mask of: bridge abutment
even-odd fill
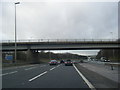
[[[32,50],[28,49],[27,52],[27,61],[31,63],[40,63],[40,61],[39,52],[36,50]]]

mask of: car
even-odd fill
[[[57,60],[51,60],[49,63],[49,65],[57,65],[58,64]]]
[[[73,64],[74,63],[70,60],[66,60],[65,62],[65,66],[72,66]]]
[[[60,64],[60,61],[58,61],[58,64]]]
[[[60,63],[64,63],[64,60],[61,60]]]
[[[110,60],[106,59],[102,59],[99,61],[104,62],[110,62]]]
[[[80,63],[83,63],[83,60],[80,60]]]
[[[103,60],[103,62],[110,62],[110,60]]]

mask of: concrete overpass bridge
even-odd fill
[[[119,48],[120,42],[116,41],[118,40],[104,39],[105,40],[99,39],[34,39],[32,40],[17,40],[17,51],[21,51],[34,50],[74,50],[89,49],[116,49],[120,48],[120,46]],[[2,40],[2,51],[14,51],[15,49],[15,41],[13,40]]]
[[[26,56],[25,62],[26,61],[30,63],[38,63],[41,56],[40,55],[38,52],[38,50],[83,50],[81,49],[85,50],[86,48],[86,50],[90,49],[94,50],[95,49],[119,49],[120,42],[119,42],[116,40],[107,40],[109,39],[105,40],[95,39],[94,40],[88,39],[90,40],[82,39],[35,39],[37,40],[33,39],[35,40],[17,40],[17,46],[16,50],[19,51],[24,51],[26,52],[25,56]],[[14,53],[15,49],[15,41],[13,40],[4,40],[0,41],[2,44],[2,49],[3,53],[7,54],[7,53],[11,52]],[[17,57],[17,60],[19,60],[19,57]],[[16,60],[12,60],[15,61],[16,63]],[[5,58],[4,56],[3,58]]]

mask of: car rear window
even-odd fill
[[[55,60],[51,60],[51,62],[58,62]]]
[[[68,60],[66,61],[70,61],[72,60]]]

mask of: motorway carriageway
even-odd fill
[[[16,67],[5,69],[2,70],[2,74],[0,74],[0,77],[2,77],[2,88],[86,88],[93,89],[94,87],[80,72],[73,63],[73,66],[65,66],[64,64],[54,65],[50,66],[49,64],[37,64],[35,65],[29,65]]]

